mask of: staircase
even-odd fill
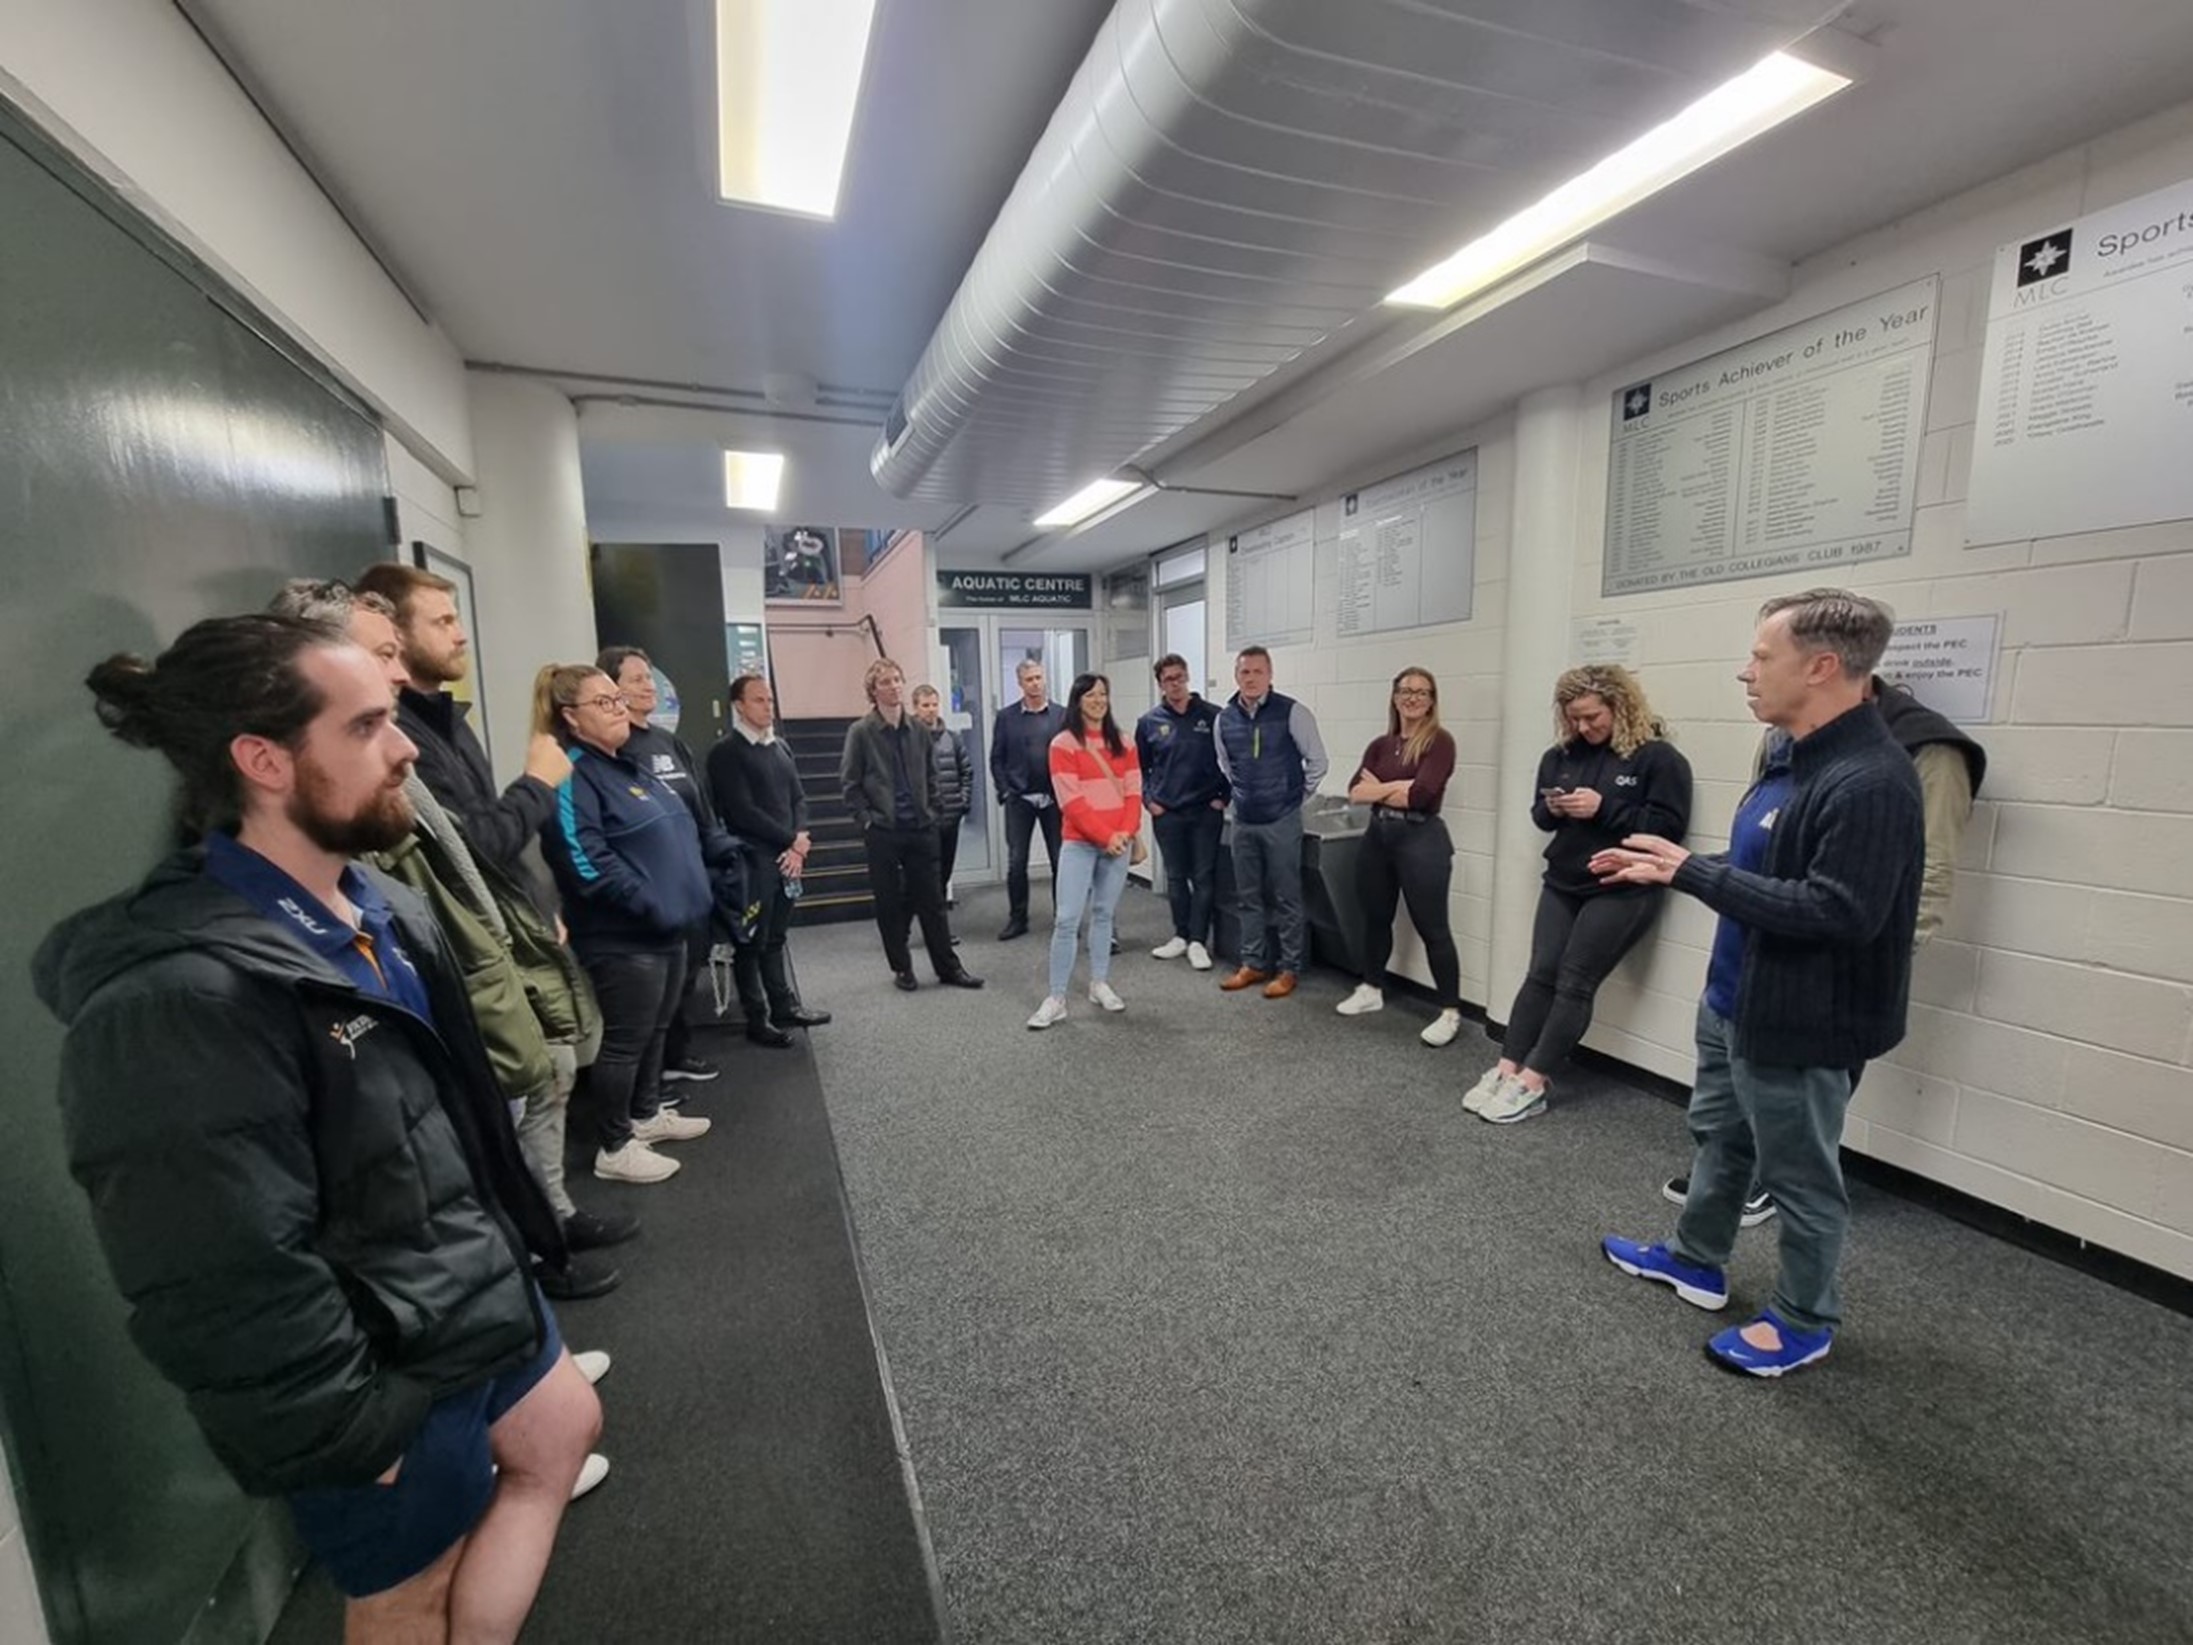
[[[807,800],[812,847],[803,876],[803,895],[793,910],[793,927],[870,920],[874,911],[864,842],[842,799],[839,771],[845,736],[854,722],[851,718],[782,719],[776,729],[792,750]]]

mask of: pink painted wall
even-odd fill
[[[780,717],[787,719],[860,715],[868,709],[862,683],[865,670],[877,653],[861,618],[872,615],[911,683],[919,679],[935,645],[928,609],[928,572],[925,540],[918,531],[902,535],[866,575],[843,577],[843,607],[817,608],[811,605],[771,605],[765,618]]]

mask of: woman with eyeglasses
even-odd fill
[[[1349,1017],[1379,1011],[1384,1005],[1382,984],[1391,950],[1396,903],[1404,903],[1425,947],[1439,1013],[1418,1037],[1428,1046],[1445,1046],[1457,1036],[1461,1021],[1459,958],[1451,930],[1449,900],[1454,846],[1439,811],[1456,765],[1454,738],[1439,725],[1437,680],[1425,669],[1407,668],[1393,680],[1386,733],[1369,744],[1347,797],[1371,808],[1371,818],[1356,859],[1355,890],[1363,915],[1361,981],[1336,1010]]]
[[[1540,759],[1531,818],[1552,837],[1544,853],[1546,867],[1535,921],[1529,971],[1508,1016],[1501,1058],[1464,1098],[1464,1108],[1493,1123],[1512,1123],[1544,1113],[1549,1076],[1564,1064],[1590,1024],[1597,990],[1621,958],[1639,941],[1664,899],[1665,888],[1608,884],[1589,872],[1590,858],[1631,834],[1649,833],[1680,842],[1687,830],[1693,784],[1688,763],[1671,744],[1633,675],[1617,665],[1574,668],[1558,676],[1553,693],[1556,742]]]
[[[588,1076],[600,1127],[595,1176],[630,1183],[655,1183],[676,1173],[679,1162],[655,1151],[653,1144],[698,1138],[710,1128],[709,1120],[680,1115],[661,1102],[662,1065],[670,1022],[686,994],[686,932],[709,914],[713,897],[708,865],[738,850],[718,826],[704,826],[678,794],[626,752],[632,729],[625,698],[609,675],[590,665],[550,665],[535,679],[534,726],[564,744],[573,770],[558,790],[555,810],[542,831],[543,851],[557,883],[573,947],[594,986],[603,1017],[603,1044]]]

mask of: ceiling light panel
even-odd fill
[[[1053,529],[1073,526],[1120,501],[1141,488],[1139,482],[1107,478],[1090,483],[1035,519],[1033,523],[1038,529]]]
[[[786,458],[781,454],[724,450],[723,457],[726,507],[731,509],[770,511],[777,507]]]
[[[901,497],[1038,507],[1180,435],[1379,304],[1400,283],[1812,29],[1834,7],[1823,0],[1350,0],[1118,0],[908,381],[870,467],[883,488]]]
[[[834,217],[871,31],[875,0],[716,0],[717,106],[719,132],[719,191],[724,200],[824,218]]]

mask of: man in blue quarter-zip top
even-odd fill
[[[1221,711],[1218,723],[1218,765],[1232,792],[1234,865],[1240,927],[1239,967],[1220,984],[1231,993],[1261,984],[1266,999],[1291,995],[1308,960],[1308,935],[1302,893],[1302,804],[1317,788],[1330,765],[1314,716],[1304,704],[1273,690],[1270,652],[1253,644],[1238,653],[1235,669],[1237,692]]]
[[[117,655],[89,675],[102,723],[125,742],[162,751],[183,778],[182,818],[206,843],[169,858],[137,889],[64,921],[42,944],[34,967],[40,995],[67,1025],[60,1084],[67,1152],[141,1350],[182,1394],[213,1451],[247,1492],[285,1497],[304,1541],[349,1599],[346,1639],[515,1639],[531,1606],[573,1484],[600,1426],[600,1408],[529,1274],[529,1250],[561,1251],[558,1222],[523,1159],[448,948],[417,897],[352,860],[404,840],[414,820],[403,786],[414,762],[381,667],[338,629],[264,614],[199,622],[154,663]]]
[[[1838,1151],[1856,1070],[1904,1038],[1925,839],[1920,782],[1913,765],[1869,698],[1873,672],[1892,633],[1893,617],[1878,602],[1837,589],[1816,589],[1765,603],[1741,680],[1754,717],[1787,734],[1737,808],[1725,854],[1699,855],[1656,835],[1633,835],[1594,856],[1589,867],[1606,882],[1674,886],[1720,915],[1696,1022],[1697,1067],[1688,1115],[1696,1150],[1680,1221],[1667,1244],[1606,1237],[1603,1252],[1624,1273],[1670,1286],[1682,1300],[1715,1311],[1728,1303],[1727,1264],[1754,1179],[1780,1210],[1780,1268],[1770,1302],[1754,1319],[1710,1338],[1706,1353],[1725,1368],[1773,1378],[1825,1358],[1843,1318],[1837,1273],[1850,1211]]]

